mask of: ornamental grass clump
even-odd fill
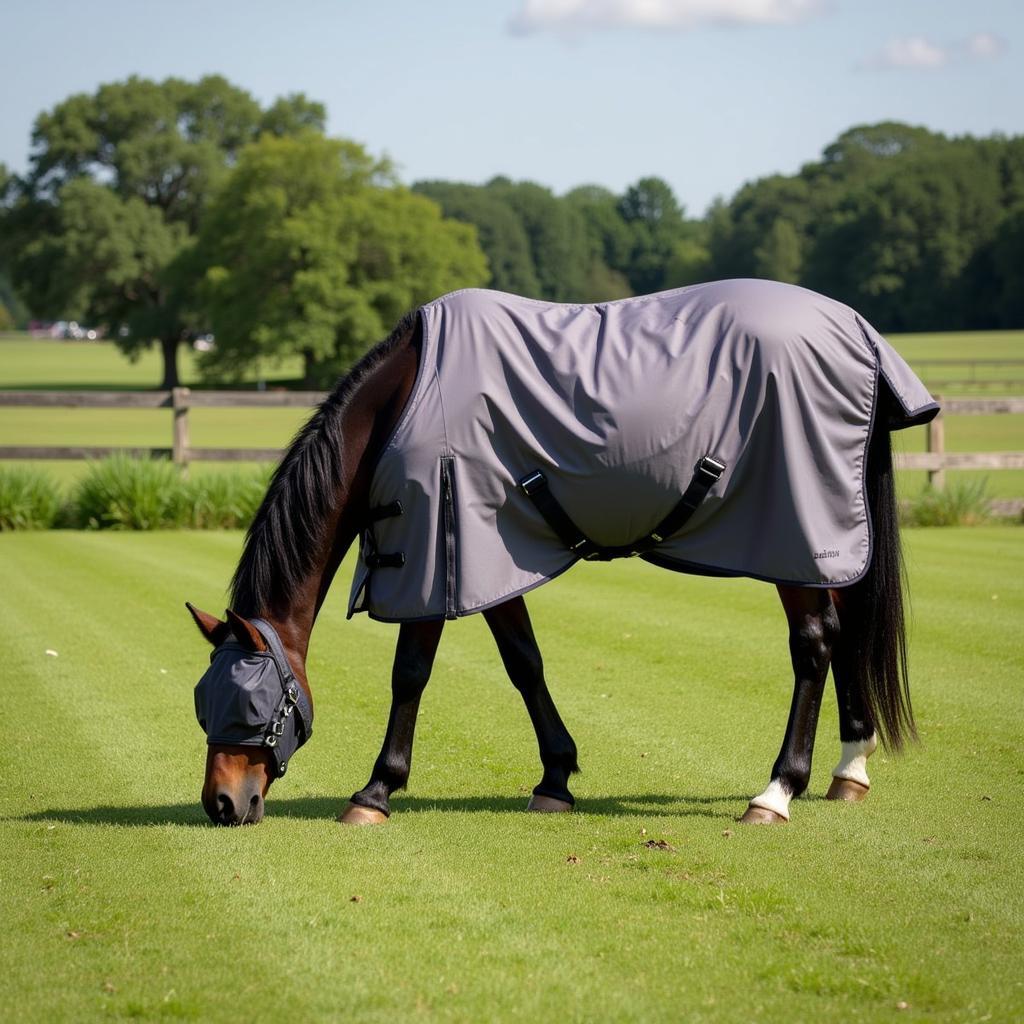
[[[39,529],[48,529],[53,525],[60,509],[60,494],[57,484],[46,472],[25,467],[0,468],[0,531]]]
[[[186,490],[191,511],[189,525],[197,529],[231,529],[246,528],[251,522],[265,494],[271,471],[270,466],[256,469],[227,471],[208,474],[194,478],[187,483]]]
[[[72,500],[71,519],[76,527],[92,529],[146,530],[180,527],[188,524],[190,512],[186,483],[177,467],[168,461],[153,459],[139,459],[117,454],[91,465],[75,489]]]
[[[990,520],[989,501],[987,493],[987,478],[973,481],[960,481],[952,483],[940,490],[928,487],[905,505],[902,518],[905,525],[926,527],[979,525]]]

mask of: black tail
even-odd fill
[[[871,563],[863,579],[842,591],[841,629],[856,645],[857,668],[866,704],[886,749],[899,750],[907,739],[917,738],[908,685],[904,601],[904,571],[900,540],[890,435],[883,422],[876,421],[869,447],[867,469],[867,496],[873,530],[873,553]]]

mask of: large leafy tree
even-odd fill
[[[898,158],[897,165],[849,185],[831,215],[825,217],[809,256],[805,281],[850,303],[889,330],[934,330],[971,326],[972,293],[987,286],[978,276],[975,255],[990,245],[1002,217],[999,168],[982,147],[957,140],[942,147],[908,152]]]
[[[221,374],[240,374],[253,358],[273,360],[298,353],[304,358],[307,385],[322,384],[344,369],[391,329],[405,311],[448,291],[487,282],[487,266],[472,226],[443,218],[438,204],[397,185],[388,163],[375,160],[358,144],[310,133],[288,138],[265,137],[245,150],[208,212],[195,248],[182,261],[186,273],[201,277],[204,312],[216,336],[216,347],[204,360],[205,366]]]
[[[619,200],[617,209],[631,232],[631,252],[626,272],[631,286],[635,292],[643,294],[655,292],[676,283],[668,280],[668,271],[676,255],[678,245],[685,235],[684,213],[671,188],[662,178],[646,177],[629,186]]]
[[[633,235],[618,209],[618,198],[612,191],[597,185],[582,185],[571,190],[561,199],[582,221],[588,242],[587,261],[587,274],[584,292],[579,298],[585,301],[613,300],[630,296],[632,291],[627,274],[633,246]]]
[[[490,271],[489,286],[502,291],[531,296],[540,295],[540,288],[526,231],[520,219],[508,205],[481,186],[445,181],[425,181],[414,184],[413,191],[438,203],[446,216],[476,226],[480,246],[487,258]]]
[[[265,111],[250,94],[216,75],[192,83],[173,78],[158,82],[136,78],[100,87],[95,93],[74,95],[36,119],[31,166],[5,216],[9,269],[18,287],[38,316],[70,315],[107,324],[116,343],[131,357],[156,343],[163,354],[163,387],[178,384],[177,351],[188,335],[188,294],[175,267],[198,230],[209,203],[244,146],[265,133],[284,135],[324,127],[324,107],[301,96],[281,98]]]
[[[530,181],[514,182],[504,177],[496,177],[483,186],[487,195],[507,206],[519,220],[527,238],[538,285],[537,297],[563,302],[580,301],[586,294],[589,262],[587,233],[582,218],[574,208],[555,196],[550,189]]]

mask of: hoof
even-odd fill
[[[853,802],[859,802],[865,800],[870,788],[854,780],[833,777],[832,781],[826,795],[826,799]]]
[[[352,825],[378,825],[388,822],[388,816],[378,810],[349,802],[344,810],[337,820],[342,823]]]
[[[564,813],[573,811],[573,805],[569,802],[543,795],[534,794],[529,801],[527,808],[528,811],[549,813]]]
[[[788,822],[788,819],[774,811],[764,808],[758,806],[750,805],[739,820],[739,823],[764,825],[773,824],[784,824]]]

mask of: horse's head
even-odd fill
[[[263,818],[265,796],[273,780],[285,773],[292,754],[311,736],[312,707],[305,683],[296,677],[275,629],[263,619],[248,620],[228,610],[226,622],[187,604],[197,626],[214,648],[209,668],[195,687],[195,712],[200,725],[207,734],[208,749],[202,797],[203,806],[213,823],[225,825],[255,824]]]

